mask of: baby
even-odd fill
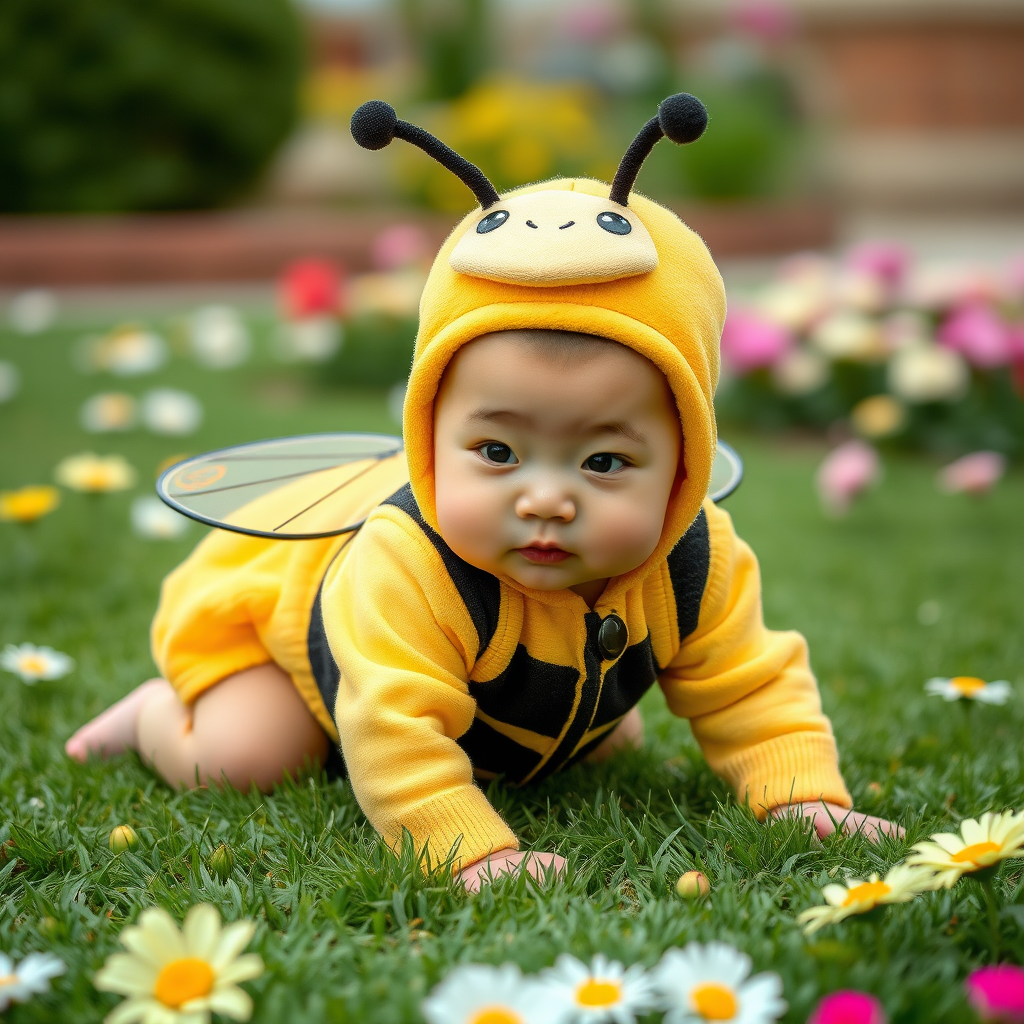
[[[153,631],[154,655],[164,677],[145,683],[72,736],[66,750],[77,759],[134,749],[173,786],[218,782],[267,788],[340,745],[352,789],[369,820],[392,847],[407,833],[437,861],[454,850],[453,869],[468,888],[522,865],[536,876],[565,865],[553,852],[526,852],[474,780],[497,777],[524,785],[578,762],[642,743],[639,698],[657,681],[673,714],[687,718],[709,764],[759,816],[802,813],[825,836],[838,820],[873,837],[894,825],[853,812],[801,635],[763,627],[757,562],[724,513],[706,498],[715,442],[713,403],[724,302],[722,281],[702,241],[666,209],[630,192],[632,181],[556,180],[500,197],[464,173],[481,202],[444,243],[425,287],[404,416],[407,467],[364,477],[349,487],[350,521],[367,520],[356,533],[313,541],[274,541],[214,531],[165,583]],[[352,124],[361,144],[415,135],[382,104],[369,104],[372,123]]]

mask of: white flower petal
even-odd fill
[[[258,954],[246,954],[236,958],[225,967],[222,971],[218,972],[217,981],[218,989],[221,984],[230,985],[243,981],[252,980],[264,973],[264,962]]]
[[[135,954],[111,954],[101,969],[95,974],[94,985],[98,990],[132,996],[152,995],[159,971],[158,967]]]
[[[216,908],[209,904],[204,903],[192,907],[186,916],[182,930],[183,939],[186,955],[209,962],[218,946],[221,935],[221,918]]]
[[[220,988],[209,996],[209,1005],[211,1010],[239,1021],[246,1021],[252,1016],[253,1004],[251,997],[239,987],[230,986],[222,990]]]
[[[241,920],[228,925],[222,931],[215,950],[210,959],[210,963],[214,970],[218,974],[248,945],[256,931],[256,922],[249,920]]]
[[[161,1008],[161,1004],[151,998],[140,998],[138,999],[129,999],[115,1007],[104,1019],[104,1024],[136,1024],[145,1020],[147,1024],[154,1020],[154,1016]]]

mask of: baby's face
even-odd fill
[[[673,397],[663,376],[653,364],[624,345],[597,343],[592,353],[569,359],[517,338],[514,331],[485,335],[462,348],[448,366],[435,403],[435,498],[438,523],[443,540],[465,561],[492,574],[503,574],[528,587],[541,590],[573,588],[628,572],[646,561],[659,542],[680,456],[681,435]]]

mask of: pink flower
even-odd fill
[[[731,369],[742,375],[758,368],[772,365],[793,347],[793,338],[788,329],[741,309],[728,312],[721,339],[721,349],[723,358]]]
[[[429,240],[421,227],[411,223],[398,223],[386,228],[374,239],[371,249],[371,260],[375,268],[382,270],[393,270],[417,264],[428,254],[430,247]]]
[[[847,513],[855,497],[879,479],[881,471],[880,459],[874,448],[860,440],[851,440],[841,445],[828,454],[819,467],[816,480],[820,498],[826,511],[834,516],[841,516]]]
[[[293,263],[286,268],[279,281],[279,295],[284,314],[289,320],[298,320],[313,316],[334,315],[340,313],[341,299],[341,274],[338,267],[329,261],[318,259],[305,259]]]
[[[938,484],[940,489],[948,493],[961,493],[982,494],[991,489],[1004,475],[1007,463],[1005,456],[1000,453],[992,451],[980,451],[965,456],[944,467],[938,474]]]
[[[796,25],[796,19],[789,5],[781,0],[739,0],[733,12],[732,20],[737,29],[770,43],[784,39],[794,32]]]
[[[845,262],[849,268],[871,276],[882,282],[891,290],[900,286],[910,265],[910,254],[906,248],[895,243],[887,242],[866,242],[854,247],[847,253]]]
[[[1011,334],[1006,324],[989,306],[977,303],[967,303],[952,312],[938,330],[938,339],[940,343],[963,354],[973,365],[983,368],[991,368],[1004,365],[1012,361],[1013,354]]]
[[[887,1024],[887,1018],[882,1005],[878,999],[866,993],[845,989],[826,996],[820,1001],[809,1019],[807,1024]]]
[[[965,981],[968,999],[983,1021],[1005,1024],[1024,1024],[1024,968],[1008,964],[1001,964],[981,968],[971,973]]]

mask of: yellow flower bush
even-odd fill
[[[618,160],[603,148],[594,113],[597,98],[587,86],[572,83],[534,82],[512,77],[494,77],[478,83],[462,97],[421,117],[422,125],[483,170],[500,192],[556,175],[586,175],[611,180]],[[464,211],[473,202],[463,183],[434,161],[428,161],[408,146],[397,155],[400,177],[405,187],[435,207],[456,212]]]
[[[24,524],[32,523],[53,511],[60,504],[60,492],[53,486],[44,485],[40,486],[29,486],[13,491],[0,491],[0,520],[18,522]]]

